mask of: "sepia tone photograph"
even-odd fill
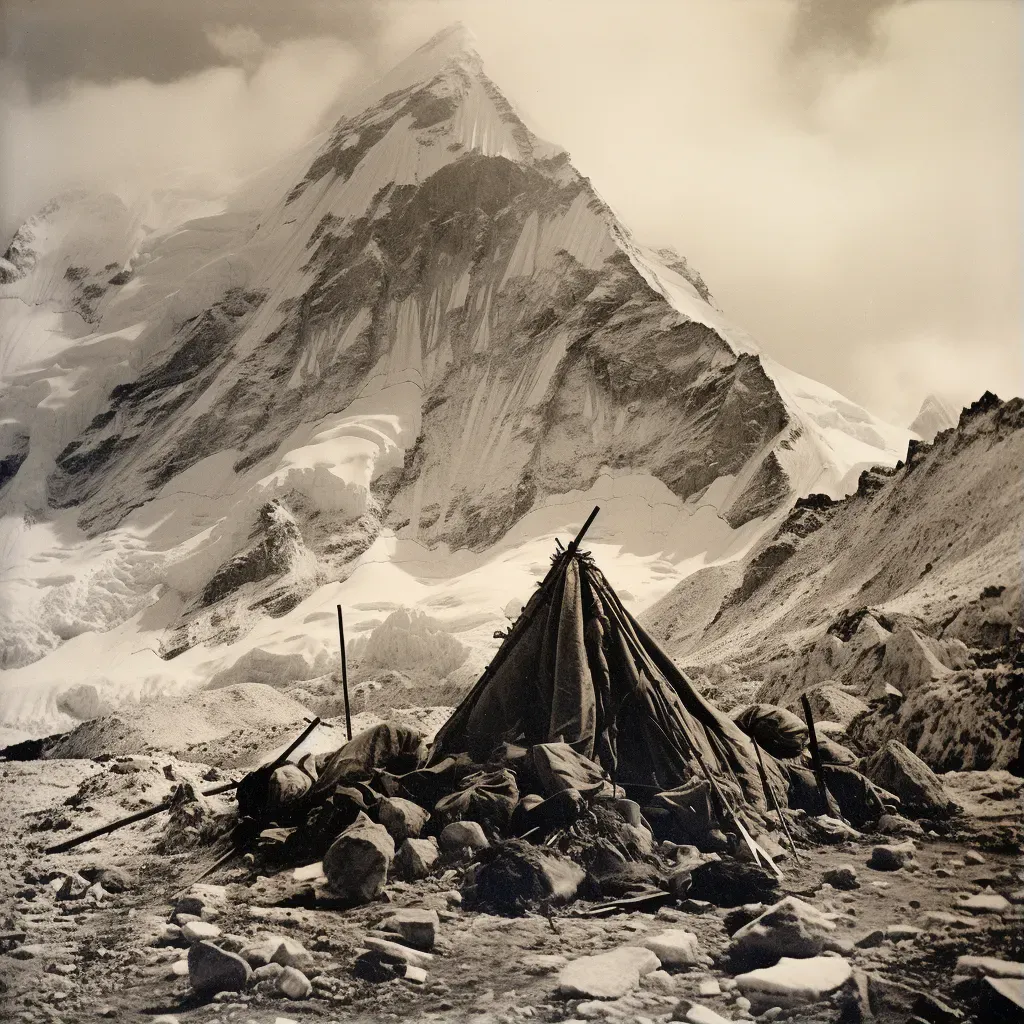
[[[1024,1021],[1024,246],[1024,1],[1001,0],[0,0],[0,1020],[28,1024],[340,1024],[378,1021],[447,1024],[1010,1024]]]

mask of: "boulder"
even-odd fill
[[[372,822],[364,813],[360,812],[355,822],[332,843],[323,859],[324,872],[329,889],[344,901],[354,904],[367,902],[377,897],[383,891],[395,852],[394,842],[384,826]]]
[[[429,952],[433,947],[440,924],[437,911],[428,909],[407,908],[390,912],[377,926],[384,931],[396,934],[405,943],[417,949]]]
[[[435,866],[440,856],[437,839],[432,837],[424,839],[406,839],[399,848],[394,861],[394,871],[398,878],[407,881],[413,881],[427,877]]]
[[[471,821],[456,821],[447,825],[440,833],[439,840],[441,849],[446,852],[455,852],[467,848],[473,851],[483,849],[489,846],[489,842],[482,828],[478,823]]]
[[[852,975],[851,965],[839,956],[822,956],[799,959],[784,957],[776,965],[742,974],[735,978],[738,987],[756,1007],[779,1006],[789,1008],[820,1001],[846,984]]]
[[[648,974],[660,967],[660,960],[651,950],[639,947],[626,946],[601,954],[582,957],[569,962],[559,973],[557,981],[558,994],[572,998],[581,997],[589,999],[617,999],[638,987],[641,976]]]
[[[642,946],[653,951],[665,968],[674,968],[694,966],[705,961],[697,937],[694,933],[681,929],[669,929],[647,937],[643,940]]]
[[[387,830],[396,844],[400,844],[406,839],[419,837],[430,816],[426,810],[412,801],[397,797],[386,797],[379,802],[377,810],[378,820]]]
[[[202,995],[210,995],[223,991],[240,991],[245,988],[252,974],[249,964],[240,956],[221,949],[207,941],[201,941],[192,945],[188,954],[189,979],[193,990]]]
[[[732,964],[743,968],[772,966],[784,957],[797,958],[817,957],[827,948],[836,930],[834,922],[819,910],[797,897],[788,896],[734,933],[730,949]]]
[[[947,817],[956,807],[938,778],[925,763],[903,744],[895,740],[889,740],[883,748],[864,760],[862,767],[866,776],[873,782],[899,797],[902,807],[907,814],[922,817]]]

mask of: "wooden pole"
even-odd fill
[[[347,673],[347,662],[345,644],[343,618],[342,608],[339,603],[337,607],[341,660],[342,678],[347,740],[351,741],[353,737],[352,732]]]
[[[764,765],[760,746],[752,736],[751,741],[755,749],[758,764],[759,772],[766,798],[771,806],[776,812],[792,850],[796,863],[800,864],[800,858],[786,819],[770,785]]]
[[[819,791],[828,814],[838,818],[842,817],[834,803],[825,783],[823,768],[818,745],[814,720],[812,710],[808,698],[805,693],[801,698],[801,702],[809,732],[809,743],[813,769],[818,785]]]
[[[44,851],[46,855],[64,852],[91,840],[111,833],[130,824],[146,819],[170,808],[173,797],[159,804],[80,835],[49,848]],[[318,716],[306,727],[300,735],[272,764],[272,768],[280,767],[294,751],[311,733],[321,722]],[[239,782],[232,781],[201,791],[200,795],[205,796],[216,795],[237,788]]]

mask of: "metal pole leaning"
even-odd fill
[[[347,741],[353,739],[347,674],[347,664],[342,607],[338,603],[337,608],[340,645],[342,679]]]

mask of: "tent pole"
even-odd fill
[[[595,506],[583,526],[574,539],[567,548],[567,552],[570,556],[575,553],[600,510],[600,506]]]
[[[813,768],[822,800],[827,814],[841,819],[842,815],[835,806],[825,782],[823,766],[818,745],[814,719],[809,700],[805,693],[801,697],[801,702],[809,732],[809,743]]]
[[[347,740],[352,741],[352,731],[347,673],[347,663],[344,634],[342,607],[338,603],[337,608],[340,645],[342,678]]]
[[[755,751],[760,775],[766,798],[771,806],[776,812],[788,840],[797,864],[801,863],[800,858],[787,822],[774,793],[769,784],[763,761],[761,749],[755,738],[751,738]]]

